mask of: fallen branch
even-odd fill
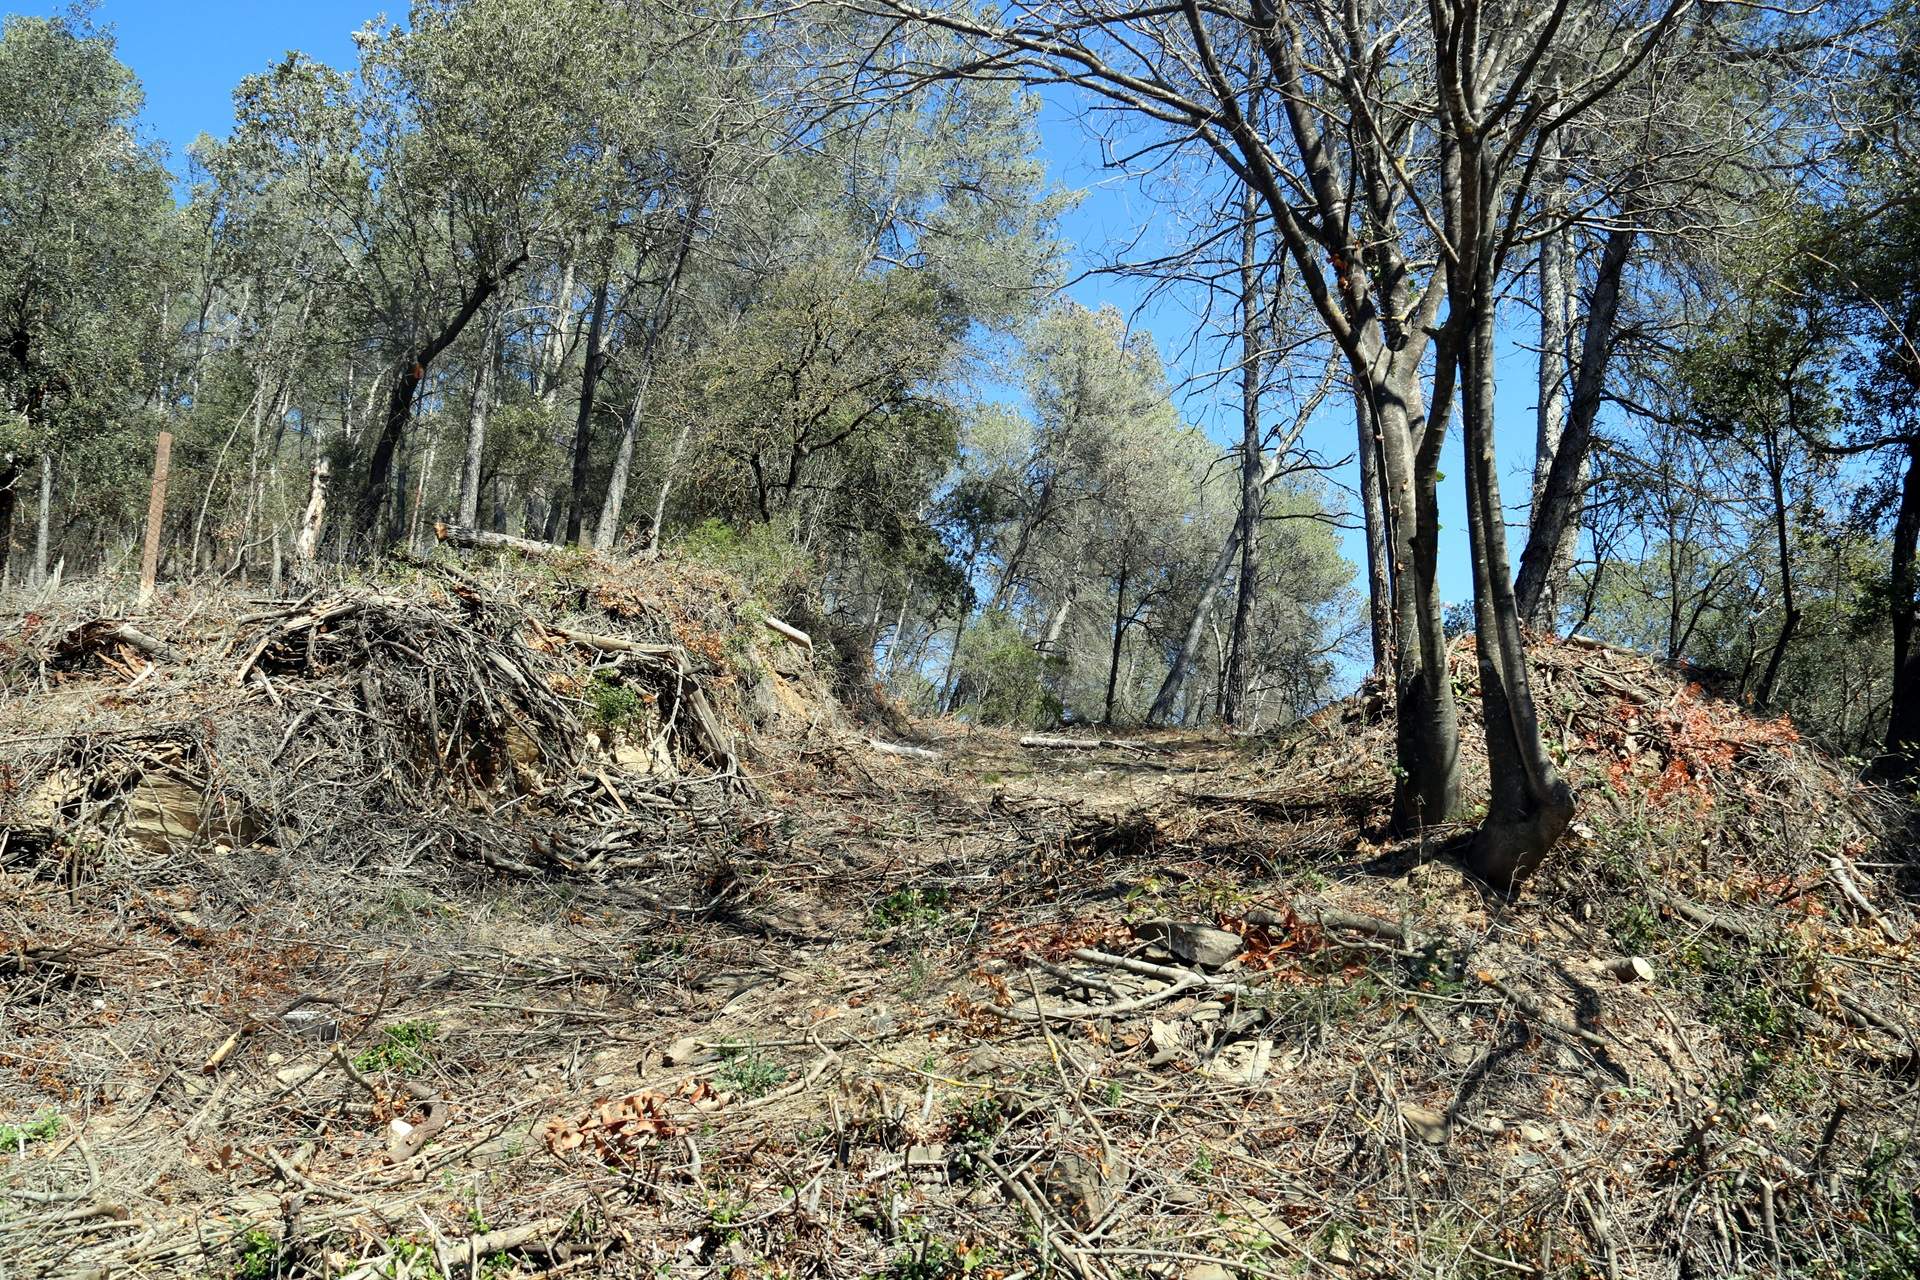
[[[470,1236],[466,1240],[441,1244],[436,1251],[442,1274],[453,1275],[455,1268],[470,1267],[475,1261],[493,1253],[523,1248],[536,1241],[544,1240],[558,1233],[564,1225],[564,1219],[546,1218],[521,1226],[501,1229]]]
[[[1042,750],[1079,750],[1112,749],[1147,755],[1162,754],[1158,749],[1146,747],[1120,739],[1039,734],[1029,734],[1019,738],[1019,745],[1024,748]]]
[[[869,737],[868,742],[869,747],[878,752],[894,756],[931,761],[937,761],[942,759],[941,753],[931,749],[903,744],[891,743]]]
[[[793,643],[802,647],[810,654],[814,652],[814,642],[809,634],[775,617],[769,615],[763,618],[764,624],[771,630]]]
[[[1844,860],[1837,854],[1829,858],[1828,864],[1833,881],[1840,889],[1844,897],[1859,911],[1873,921],[1888,940],[1897,945],[1905,942],[1906,934],[1889,922],[1884,915],[1868,901],[1851,874]]]

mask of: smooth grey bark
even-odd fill
[[[1566,226],[1565,167],[1557,134],[1541,143],[1546,189],[1543,214],[1549,225],[1538,251],[1537,276],[1540,327],[1538,395],[1531,509],[1540,510],[1547,489],[1554,457],[1558,454],[1566,424],[1573,304],[1570,228]],[[1549,568],[1534,599],[1529,602],[1523,621],[1538,631],[1552,630],[1558,617],[1561,593],[1569,578],[1577,545],[1578,519],[1564,523]]]
[[[457,507],[457,524],[468,527],[477,527],[482,479],[482,469],[489,413],[494,393],[498,361],[497,350],[500,316],[497,307],[488,322],[479,358],[481,368],[471,407],[464,449]]]
[[[1606,371],[1613,349],[1622,278],[1638,233],[1624,224],[1610,231],[1604,243],[1581,336],[1580,359],[1566,422],[1543,483],[1536,479],[1535,497],[1514,594],[1524,619],[1537,628],[1550,626],[1554,618],[1548,601],[1558,602],[1571,570],[1584,500],[1593,427],[1604,393]]]
[[[32,568],[32,583],[36,586],[46,583],[48,575],[50,528],[50,515],[53,493],[53,476],[55,464],[53,454],[49,451],[40,458],[39,473],[39,507],[37,512],[34,557]]]
[[[1360,499],[1363,517],[1370,640],[1374,676],[1391,680],[1394,633],[1390,539],[1382,494],[1379,434],[1372,423],[1368,399],[1357,383],[1352,386],[1356,420]]]

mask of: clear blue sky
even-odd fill
[[[263,69],[292,48],[343,67],[355,56],[351,33],[386,10],[357,0],[102,0],[95,19],[115,31],[121,59],[139,76],[146,90],[145,119],[154,136],[169,147],[178,173],[186,146],[200,133],[224,135],[232,123],[232,89],[243,76]],[[1144,193],[1101,164],[1101,150],[1075,115],[1072,99],[1049,96],[1042,118],[1047,161],[1056,181],[1085,195],[1062,229],[1075,248],[1075,271],[1107,262],[1114,247],[1136,241],[1144,225],[1150,244],[1155,238],[1152,220],[1166,215]],[[1532,450],[1536,363],[1531,353],[1510,342],[1500,358],[1499,433],[1503,492],[1513,513],[1523,514]],[[1462,475],[1456,430],[1444,466],[1440,588],[1446,601],[1467,600],[1471,594],[1461,491]],[[1203,345],[1189,353],[1195,322],[1192,304],[1171,298],[1142,313],[1138,321],[1155,334],[1176,375],[1215,368],[1222,360],[1220,349]],[[1310,431],[1310,444],[1327,457],[1345,457],[1353,449],[1352,407],[1335,396]],[[1237,406],[1231,387],[1187,397],[1186,412],[1223,442],[1237,433]],[[1089,307],[1111,302],[1131,314],[1143,293],[1128,282],[1099,275],[1071,286],[1070,294]],[[47,15],[65,5],[0,0],[6,11]],[[1363,557],[1358,535],[1347,535],[1348,555],[1357,565]],[[1510,531],[1510,554],[1517,563],[1523,531]],[[1335,477],[1351,486],[1350,474]]]

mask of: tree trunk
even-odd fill
[[[1637,233],[1628,227],[1616,227],[1605,242],[1581,338],[1580,361],[1566,424],[1542,485],[1536,464],[1536,494],[1515,591],[1517,604],[1526,620],[1538,629],[1550,628],[1574,560],[1584,499],[1592,431],[1603,396],[1607,366],[1611,356],[1622,278]]]
[[[1886,741],[1886,758],[1878,764],[1877,771],[1891,777],[1909,777],[1920,759],[1920,648],[1915,645],[1916,618],[1920,610],[1920,583],[1916,564],[1920,547],[1920,437],[1908,444],[1900,501],[1892,538],[1890,596],[1894,673]],[[0,504],[6,501],[5,490],[0,488]],[[4,557],[4,541],[0,541],[0,557]],[[0,540],[4,537],[4,523],[0,523]],[[0,472],[0,486],[6,477]]]
[[[659,346],[671,321],[679,287],[702,206],[697,196],[685,212],[673,262],[644,330],[634,399],[624,420],[622,433],[595,533],[594,549],[603,555],[612,553],[620,522],[639,422],[644,412]],[[656,512],[656,527],[664,513]]]
[[[15,455],[10,453],[0,456],[0,590],[7,586],[14,518],[17,507],[17,492],[21,463]]]
[[[46,582],[48,574],[50,531],[50,513],[52,504],[54,460],[52,453],[48,452],[41,457],[39,471],[39,505],[37,514],[32,582],[37,586]]]
[[[1368,412],[1380,435],[1385,523],[1391,534],[1389,561],[1393,569],[1395,706],[1397,773],[1392,827],[1400,834],[1413,834],[1427,825],[1454,820],[1460,813],[1458,720],[1447,664],[1437,580],[1439,525],[1437,493],[1439,447],[1444,435],[1444,399],[1437,393],[1432,422],[1427,422],[1418,366],[1398,359],[1382,373],[1363,366],[1358,372],[1374,398]],[[1386,364],[1387,352],[1373,352],[1375,363]],[[1416,438],[1414,426],[1426,423]]]
[[[1517,605],[1508,564],[1494,447],[1494,350],[1492,281],[1484,277],[1476,281],[1474,323],[1460,351],[1460,386],[1466,467],[1467,517],[1476,607],[1476,642],[1490,781],[1488,813],[1475,837],[1469,860],[1475,873],[1501,889],[1513,890],[1538,866],[1571,823],[1575,807],[1571,789],[1559,775],[1545,749],[1532,699]]]
[[[1394,645],[1394,608],[1392,589],[1391,543],[1382,494],[1380,440],[1369,410],[1369,398],[1357,381],[1353,387],[1357,432],[1357,450],[1366,553],[1369,625],[1374,675],[1390,679]]]
[[[410,425],[415,395],[433,360],[457,339],[480,309],[494,294],[502,282],[526,263],[528,254],[524,250],[496,275],[483,275],[465,297],[459,309],[438,335],[396,367],[382,428],[369,462],[367,487],[360,506],[355,529],[361,538],[381,538],[381,513],[388,508],[395,455]],[[387,525],[386,539],[389,543],[395,532],[392,522]]]
[[[1128,577],[1127,570],[1123,567],[1117,579],[1115,613],[1111,654],[1103,708],[1102,724],[1112,724],[1120,657],[1125,628],[1125,593]]]
[[[501,319],[497,307],[489,319],[479,358],[481,368],[470,411],[463,458],[457,506],[457,523],[470,526],[477,524],[480,503],[481,477],[489,412],[493,398],[498,361],[496,350]]]
[[[1256,268],[1257,234],[1253,196],[1248,189],[1243,212],[1242,249],[1240,268],[1242,336],[1241,403],[1242,416],[1241,483],[1239,522],[1239,571],[1234,615],[1229,635],[1227,683],[1222,719],[1231,726],[1238,723],[1246,691],[1247,635],[1257,577],[1257,546],[1263,491],[1259,478],[1262,455],[1259,418],[1261,369],[1259,289]]]
[[[1764,442],[1764,459],[1768,474],[1773,510],[1784,614],[1782,624],[1756,692],[1756,707],[1767,710],[1772,705],[1783,660],[1801,619],[1795,592],[1784,486],[1785,461],[1781,441],[1770,431]],[[1795,394],[1789,387],[1787,394],[1791,406]]]
[[[593,293],[592,308],[572,451],[571,480],[566,520],[565,539],[568,545],[578,545],[581,541],[591,449],[592,421],[603,360],[602,344],[608,303],[608,282],[603,278]]]
[[[1189,677],[1220,591],[1234,565],[1240,546],[1241,523],[1237,518],[1218,554],[1191,616],[1181,644],[1157,693],[1146,720],[1151,725],[1165,724],[1170,720],[1182,689]],[[1064,618],[1064,605],[1059,617]]]
[[[310,568],[317,554],[324,528],[330,463],[323,455],[312,467],[309,500],[295,544],[296,561],[302,573]]]
[[[1573,300],[1571,274],[1570,229],[1563,225],[1566,212],[1565,167],[1561,159],[1558,133],[1542,141],[1547,232],[1540,244],[1537,270],[1540,319],[1536,440],[1531,499],[1533,512],[1542,509],[1554,458],[1558,453],[1566,424],[1569,353]],[[1523,620],[1537,630],[1553,630],[1558,614],[1560,593],[1567,578],[1557,570],[1547,574],[1535,599],[1530,602]],[[1577,519],[1569,527],[1577,533]]]

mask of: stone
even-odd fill
[[[691,1065],[715,1060],[719,1057],[716,1051],[704,1047],[696,1037],[688,1036],[674,1042],[664,1051],[663,1060],[665,1065],[671,1067]]]
[[[1040,1178],[1041,1189],[1049,1204],[1081,1230],[1090,1230],[1108,1215],[1116,1205],[1131,1176],[1130,1166],[1116,1153],[1104,1160],[1092,1159],[1071,1152],[1058,1155],[1045,1169]]]
[[[1403,1102],[1399,1108],[1400,1114],[1411,1130],[1422,1140],[1431,1144],[1440,1145],[1446,1143],[1448,1128],[1446,1118],[1442,1113]]]
[[[1226,964],[1238,956],[1244,948],[1244,941],[1240,935],[1200,923],[1162,920],[1149,922],[1135,928],[1136,937],[1162,945],[1187,962],[1208,968],[1216,968]]]
[[[1221,1264],[1213,1262],[1193,1263],[1183,1274],[1182,1280],[1234,1280],[1233,1273]]]
[[[1149,1066],[1158,1067],[1174,1061],[1183,1054],[1185,1047],[1184,1038],[1176,1026],[1156,1017],[1150,1024],[1149,1041],[1152,1051],[1147,1061]]]

